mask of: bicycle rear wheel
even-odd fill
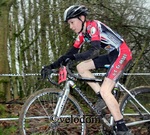
[[[146,111],[139,106],[129,94],[125,95],[125,96],[122,101],[120,105],[120,108],[126,122],[126,124],[132,131],[135,135],[149,135],[150,133],[150,114],[148,113],[149,111],[150,113],[150,87],[138,87],[140,88],[136,88],[130,91],[133,95],[148,111],[147,113]]]
[[[56,89],[46,88],[48,89],[43,89],[36,92],[29,97],[23,106],[21,112],[20,111],[19,124],[19,130],[21,135],[56,135],[69,135],[73,134],[76,135],[80,134],[84,135],[86,130],[86,125],[80,121],[80,119],[83,115],[83,113],[79,105],[76,101],[72,96],[69,96],[66,103],[60,118],[56,121],[53,121],[54,116],[53,115],[54,110],[56,106],[61,91]]]

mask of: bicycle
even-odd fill
[[[105,135],[116,135],[116,130],[113,117],[109,112],[107,108],[104,109],[100,112],[96,109],[94,105],[81,90],[75,83],[77,80],[82,81],[102,82],[103,79],[99,79],[98,77],[103,77],[106,73],[93,73],[96,78],[83,78],[76,73],[72,73],[68,65],[61,67],[59,71],[54,70],[48,77],[49,81],[56,86],[60,86],[61,83],[64,83],[64,86],[62,90],[57,88],[46,88],[38,91],[34,93],[27,99],[22,108],[20,113],[19,122],[19,130],[21,135],[49,135],[53,134],[62,135],[76,135],[80,134],[83,135],[88,134],[86,127],[87,123],[86,121],[86,116],[83,111],[78,102],[70,93],[71,90],[77,92],[80,97],[87,103],[89,107],[94,113],[97,119],[95,120],[100,120],[101,124],[101,133]],[[134,133],[138,135],[139,134],[150,134],[150,87],[138,87],[131,90],[126,89],[118,80],[113,90],[114,95],[120,104],[120,109],[123,115],[126,122],[126,125],[134,131],[134,126],[139,126]],[[56,82],[55,77],[59,77],[59,84]],[[124,93],[123,98],[121,98],[120,93]]]

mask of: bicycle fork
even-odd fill
[[[68,96],[70,92],[70,81],[67,81],[63,90],[63,91],[60,92],[57,104],[55,109],[54,112],[53,117],[54,115],[54,120],[57,120],[60,116],[66,103]]]

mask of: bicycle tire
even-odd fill
[[[126,120],[126,125],[131,129],[134,134],[135,135],[149,135],[150,133],[150,115],[138,106],[137,103],[135,103],[129,94],[126,94],[122,100],[120,105],[120,109],[124,117],[125,122]],[[139,102],[150,112],[150,87],[138,87],[130,91]],[[135,125],[132,125],[131,122],[136,122],[141,120],[148,120],[148,122]],[[139,112],[138,114],[138,109],[140,109],[141,113],[144,114],[145,114],[143,118],[140,114]],[[134,102],[135,106],[133,104]]]
[[[79,121],[79,116],[80,118],[84,115],[77,101],[70,95],[69,96],[66,103],[62,113],[61,116],[63,116],[61,120],[60,118],[58,122],[53,123],[53,118],[54,116],[52,115],[56,105],[59,95],[61,91],[55,88],[47,88],[38,91],[34,93],[27,99],[22,108],[20,113],[19,120],[19,130],[21,135],[52,135],[62,135],[79,134],[83,135],[86,134],[86,124]],[[71,119],[75,117],[77,119],[73,119],[74,121]]]

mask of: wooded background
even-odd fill
[[[146,0],[77,0],[1,0],[0,3],[0,74],[19,74],[36,73],[40,73],[41,67],[44,65],[50,64],[63,54],[66,52],[67,48],[71,47],[76,36],[69,28],[67,24],[63,20],[63,16],[64,10],[70,6],[70,5],[79,4],[85,5],[89,10],[88,19],[95,19],[100,20],[123,36],[133,53],[133,61],[130,67],[126,72],[131,73],[150,73],[150,8],[145,8]],[[16,99],[21,99],[28,96],[33,92],[38,89],[46,87],[50,87],[50,85],[37,79],[41,76],[0,76],[0,101],[10,101]],[[132,88],[137,86],[146,85],[150,85],[150,76],[124,76],[123,82],[128,88]],[[104,53],[103,51],[100,53]]]

